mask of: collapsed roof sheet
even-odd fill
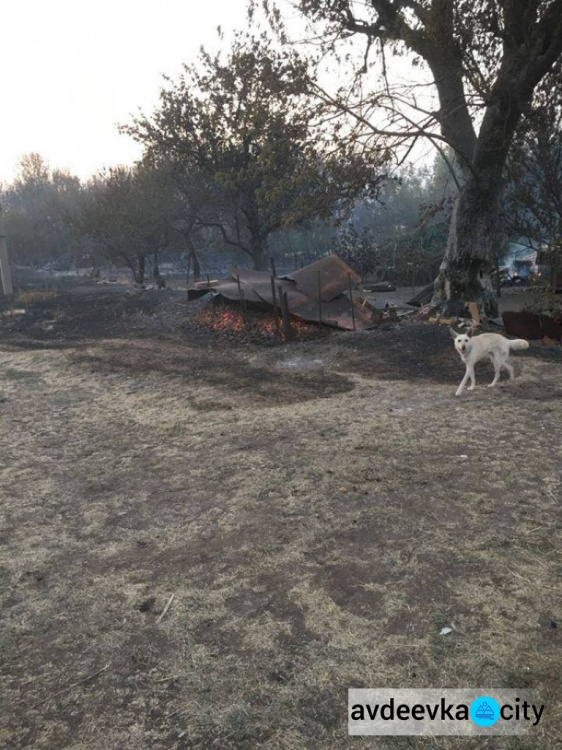
[[[318,299],[320,288],[320,300],[327,302],[344,293],[349,291],[350,285],[355,286],[361,282],[361,278],[341,259],[334,254],[317,261],[284,277],[293,280],[302,293],[314,299]]]
[[[373,311],[363,300],[356,299],[349,295],[350,283],[354,286],[360,282],[360,277],[347,266],[338,256],[332,255],[282,278],[275,278],[269,272],[248,270],[235,268],[227,279],[199,283],[189,298],[193,298],[209,292],[222,296],[230,300],[265,304],[281,310],[280,293],[286,294],[287,303],[289,314],[309,322],[319,322],[347,330],[362,330],[374,326]],[[273,289],[272,280],[275,287],[275,295]]]

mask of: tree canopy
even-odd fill
[[[320,25],[325,51],[337,51],[340,44],[352,37],[365,38],[364,55],[359,77],[354,77],[351,89],[334,94],[320,88],[318,94],[335,107],[355,117],[367,131],[392,137],[396,145],[412,143],[422,137],[430,139],[445,157],[444,145],[452,148],[460,171],[458,194],[441,271],[436,284],[436,298],[453,312],[461,310],[464,300],[476,300],[491,314],[495,307],[486,279],[501,244],[499,218],[504,186],[504,169],[517,127],[530,108],[537,85],[550,72],[562,53],[562,0],[460,0],[311,0],[297,0],[297,5],[314,27]],[[410,54],[412,64],[426,70],[428,78],[416,85],[409,80],[405,85],[392,80],[396,66],[387,65],[387,54]],[[381,77],[371,88],[365,80],[372,71],[374,58]],[[422,91],[435,91],[435,105]]]
[[[79,232],[95,241],[102,254],[113,263],[122,263],[130,268],[136,281],[142,284],[145,278],[146,257],[151,254],[156,254],[170,246],[174,238],[173,225],[180,215],[175,189],[165,170],[145,163],[132,168],[122,167],[113,168],[93,179],[82,192],[80,209],[73,214],[74,226]]]
[[[21,158],[16,178],[13,183],[2,191],[2,202],[5,213],[6,230],[9,237],[11,249],[17,262],[35,265],[41,265],[66,253],[78,252],[80,244],[69,226],[68,217],[77,204],[81,187],[79,179],[61,170],[52,170],[43,158],[37,153],[31,153]]]
[[[266,266],[268,238],[282,227],[316,218],[329,219],[351,207],[354,197],[361,192],[375,189],[388,153],[382,145],[366,154],[351,141],[339,143],[336,149],[327,129],[319,126],[318,107],[311,104],[309,87],[311,79],[306,65],[297,55],[279,51],[263,36],[257,37],[239,34],[227,54],[213,56],[202,50],[196,64],[185,66],[182,77],[161,91],[159,108],[150,116],[141,116],[122,129],[141,142],[149,158],[168,161],[173,168],[177,183],[195,207],[198,223],[219,230],[226,245],[246,251],[258,269]],[[207,195],[207,200],[194,199],[193,190]]]

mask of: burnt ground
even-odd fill
[[[251,336],[215,335],[196,323],[203,302],[187,308],[181,294],[81,290],[76,293],[30,295],[20,304],[26,314],[0,317],[0,450],[3,522],[0,531],[2,675],[7,708],[1,712],[0,739],[6,748],[97,750],[192,748],[308,750],[356,748],[457,748],[454,738],[346,738],[347,687],[529,687],[546,706],[544,719],[528,738],[463,740],[463,748],[556,748],[562,735],[560,668],[562,543],[560,530],[562,403],[561,350],[537,345],[515,357],[517,381],[488,390],[491,371],[481,364],[478,389],[459,398],[453,396],[463,372],[445,327],[407,323],[363,333],[337,333],[275,346]]]

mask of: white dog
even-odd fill
[[[495,374],[492,382],[489,387],[495,386],[499,379],[502,367],[509,373],[510,381],[514,376],[513,368],[508,362],[511,351],[516,350],[526,349],[530,346],[526,340],[520,339],[510,340],[499,334],[493,333],[485,333],[472,338],[470,329],[466,334],[457,333],[450,327],[451,334],[455,340],[455,347],[461,358],[466,365],[466,373],[456,392],[456,396],[461,395],[470,377],[471,383],[467,390],[473,390],[476,386],[474,364],[486,357],[490,357],[494,367]]]

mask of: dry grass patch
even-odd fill
[[[3,573],[3,675],[10,707],[0,731],[6,746],[54,749],[182,748],[338,750],[346,745],[346,692],[348,687],[532,687],[547,705],[546,721],[530,740],[503,739],[485,745],[490,748],[555,748],[562,729],[559,695],[560,583],[561,412],[559,355],[533,351],[520,362],[521,375],[516,384],[455,399],[453,394],[462,374],[446,333],[427,326],[336,337],[272,350],[209,348],[179,340],[93,340],[76,348],[5,350],[0,356],[3,527],[0,556]],[[353,740],[357,748],[456,748],[452,739]],[[455,629],[448,637],[438,635],[444,625]],[[467,740],[466,748],[485,747]]]

